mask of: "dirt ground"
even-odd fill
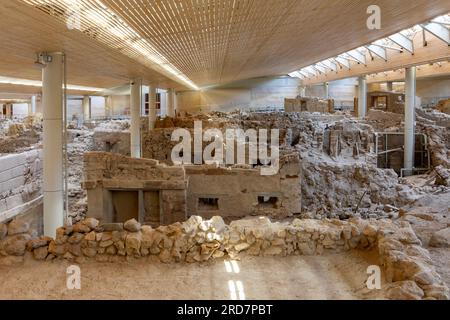
[[[0,299],[219,299],[379,299],[383,297],[383,290],[370,290],[365,287],[367,266],[378,263],[376,252],[351,252],[339,254],[331,254],[320,256],[260,257],[243,257],[241,261],[232,262],[225,260],[204,264],[164,264],[146,259],[142,259],[129,262],[104,263],[89,261],[80,264],[81,274],[81,290],[67,290],[66,283],[68,262],[60,260],[51,262],[38,262],[27,258],[24,263],[16,266],[0,266]]]

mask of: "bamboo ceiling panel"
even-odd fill
[[[27,11],[28,17],[37,25],[26,25],[30,32],[28,39],[25,30],[18,30],[18,26],[26,21],[12,10],[8,14],[12,18],[2,16],[0,35],[19,48],[22,44],[27,51],[32,47],[61,47],[70,52],[78,65],[104,64],[120,60],[116,71],[112,65],[104,74],[113,77],[115,73],[123,78],[128,74],[143,74],[150,80],[156,79],[166,85],[173,80],[192,87],[226,83],[255,77],[285,74],[292,71],[387,36],[450,11],[450,0],[418,0],[412,1],[392,0],[184,0],[3,0],[0,2],[15,3],[19,13]],[[67,6],[72,3],[79,4],[82,23],[81,29],[68,32],[64,23],[67,16]],[[375,3],[381,7],[382,21],[382,30],[368,30],[366,26],[367,7]],[[95,82],[101,81],[102,68],[86,68],[84,75],[92,79],[91,86],[101,86]],[[14,31],[25,37],[24,44],[15,38]],[[11,24],[15,28],[11,34],[2,30]],[[45,25],[48,31],[44,35],[38,23]],[[40,14],[31,14],[28,8],[32,8]],[[136,61],[136,66],[127,66],[131,61]],[[99,44],[88,45],[88,40]],[[61,42],[55,46],[54,38]],[[60,30],[55,25],[55,21],[59,22]]]

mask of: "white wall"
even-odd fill
[[[357,95],[357,82],[356,78],[351,78],[329,82],[328,88],[329,94],[329,98],[335,100],[335,107],[348,107],[353,106],[354,99]],[[325,86],[322,84],[317,84],[319,85],[307,86],[305,92],[306,96],[322,98],[326,97],[325,96]]]
[[[13,104],[13,117],[17,117],[19,118],[26,117],[28,114],[28,104],[26,103],[15,103],[17,104]]]
[[[105,102],[105,97],[92,96],[90,97],[91,101],[91,117],[95,118],[96,117],[104,117],[105,115],[105,106],[106,100]]]
[[[115,95],[113,96],[112,97],[112,115],[130,115],[130,95]]]
[[[69,98],[67,102],[67,120],[70,121],[73,119],[74,115],[79,119],[82,119],[83,115],[82,100],[81,98]]]
[[[216,110],[221,111],[232,111],[238,108],[243,109],[251,109],[270,107],[279,108],[283,108],[285,98],[293,98],[297,96],[299,92],[299,79],[287,77],[272,77],[270,78],[260,78],[237,82],[223,86],[210,88],[199,91],[186,91],[177,93],[177,112],[183,111],[192,112],[207,112]]]
[[[432,105],[445,98],[450,98],[450,78],[444,77],[435,78],[427,78],[417,79],[416,84],[416,95],[421,102],[422,106]],[[374,83],[369,85],[369,91],[384,90],[388,89],[385,83]],[[404,92],[404,82],[394,82],[393,90],[399,92]]]
[[[421,79],[417,81],[416,88],[417,96],[421,97],[421,102],[423,106],[432,105],[436,104],[439,101],[445,98],[450,98],[450,77],[448,78]]]
[[[450,96],[450,79],[444,79],[438,78],[440,79],[418,79],[417,84],[416,91],[417,89],[417,95],[425,98],[436,97],[440,97],[442,98]]]

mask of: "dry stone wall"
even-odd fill
[[[42,184],[41,180],[42,176],[42,150],[33,150],[20,153],[7,155],[0,158],[0,221],[6,220],[19,213],[16,209],[25,204],[37,198],[41,195]]]
[[[20,258],[28,251],[38,260],[66,259],[81,262],[86,259],[93,258],[100,262],[114,262],[123,259],[142,258],[152,256],[164,263],[181,262],[202,262],[227,256],[232,259],[245,255],[264,256],[319,255],[325,252],[340,252],[356,249],[368,250],[377,249],[389,283],[387,294],[393,299],[449,299],[449,290],[435,270],[428,252],[421,244],[408,222],[403,221],[351,219],[347,221],[332,219],[319,220],[307,219],[283,223],[273,223],[266,217],[234,221],[227,226],[219,215],[205,221],[200,216],[191,216],[187,221],[159,227],[155,229],[146,225],[142,226],[134,219],[121,224],[100,225],[98,220],[89,218],[70,226],[58,228],[55,239],[47,237],[36,237],[19,221],[12,221],[8,226],[0,225],[0,255],[7,255]]]
[[[294,99],[285,98],[284,105],[285,112],[305,112],[303,111],[314,112],[326,113],[328,112],[332,113],[334,110],[334,101],[329,99],[323,100],[318,98],[310,97],[298,97]]]

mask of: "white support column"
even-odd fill
[[[154,129],[156,121],[156,89],[154,86],[150,86],[149,91],[149,128],[150,130]]]
[[[358,79],[358,115],[361,119],[365,117],[366,116],[367,104],[367,87],[366,76],[360,76]]]
[[[63,92],[62,88],[63,84],[63,53],[51,53],[52,61],[47,63],[42,72],[42,84],[43,124],[43,187],[44,209],[44,234],[47,236],[55,237],[56,229],[64,224],[63,178]]]
[[[141,94],[141,115],[145,116],[146,114],[146,94],[150,93],[149,92],[149,87],[145,85],[142,85]]]
[[[105,117],[111,117],[113,114],[112,97],[113,96],[106,96],[105,99]]]
[[[416,67],[405,68],[405,105],[404,146],[404,169],[405,167],[404,175],[411,175],[414,164],[414,131],[415,109],[416,83]]]
[[[88,96],[83,96],[83,103],[82,101],[83,109],[83,117],[84,121],[90,120],[91,118],[91,106],[90,97]]]
[[[329,84],[330,83],[326,82],[324,84],[324,97],[325,99],[329,99]]]
[[[158,91],[160,95],[160,117],[162,118],[166,117],[167,113],[167,91],[159,89]]]
[[[174,89],[168,89],[167,96],[167,116],[172,117],[172,118],[175,117],[175,93]]]
[[[36,97],[34,94],[31,98],[31,111],[33,115],[36,114]]]
[[[177,117],[177,113],[179,108],[178,103],[178,97],[176,92],[174,88],[173,93],[173,103],[174,117]]]
[[[131,120],[131,157],[137,158],[141,158],[141,151],[140,120],[141,96],[141,80],[133,80],[130,84],[131,91],[130,98]]]
[[[32,114],[32,109],[31,100],[30,103],[27,104],[27,116],[31,116]]]
[[[301,97],[305,97],[306,95],[306,88],[307,87],[304,86],[300,87],[300,95]]]

